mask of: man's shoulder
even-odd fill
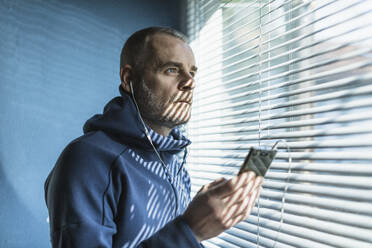
[[[95,131],[86,134],[70,142],[63,151],[58,159],[57,164],[63,164],[66,168],[70,167],[75,170],[94,169],[94,167],[104,167],[109,168],[119,155],[129,148],[128,147],[118,142],[114,139],[103,132],[99,131]]]
[[[116,166],[115,160],[127,149],[124,145],[119,145],[108,137],[103,133],[98,131],[88,133],[74,140],[67,145],[59,157],[54,167],[47,178],[45,184],[46,199],[48,207],[57,208],[59,203],[64,206],[73,203],[75,207],[79,205],[73,198],[75,197],[81,199],[85,197],[92,197],[96,200],[103,195],[111,184],[113,175],[117,178],[121,179],[120,174],[123,172],[120,166]],[[59,199],[58,196],[62,199],[69,199],[70,203]]]
[[[119,142],[113,137],[101,131],[94,131],[87,133],[72,141],[67,147],[71,147],[75,149],[84,149],[91,150],[95,152],[92,156],[97,155],[96,152],[104,153],[109,156],[115,156],[115,157],[121,153],[128,148],[126,145]]]

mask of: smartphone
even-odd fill
[[[253,171],[255,172],[257,176],[261,176],[264,177],[268,169],[276,155],[277,151],[278,150],[266,149],[256,148],[252,147],[249,152],[245,159],[245,160],[239,171],[238,175],[246,171]]]

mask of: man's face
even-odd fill
[[[134,82],[134,92],[143,118],[149,122],[171,128],[185,123],[190,119],[193,90],[195,85],[194,78],[196,71],[194,55],[191,49],[186,43],[179,39],[165,34],[158,34],[153,36],[149,42],[148,56],[149,60],[145,62],[145,68],[142,77],[139,82]]]

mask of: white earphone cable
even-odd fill
[[[170,181],[176,183],[176,181],[174,177],[171,174],[169,170],[169,169],[164,161],[153,143],[152,139],[149,133],[145,123],[142,117],[137,103],[135,98],[134,93],[133,87],[131,82],[129,83],[132,97],[140,120],[144,128],[146,136],[154,151],[159,159],[164,170],[167,176]],[[181,182],[181,191],[185,200],[188,199],[186,194],[185,191],[184,186]],[[178,202],[176,202],[177,208],[176,206],[176,211],[178,211]]]
[[[285,197],[288,190],[288,186],[290,178],[292,166],[292,159],[290,146],[288,144],[285,139],[281,139],[276,141],[274,145],[273,144],[272,149],[276,149],[280,142],[284,143],[286,147],[288,154],[288,174],[286,179],[286,183],[284,189],[282,197],[281,208],[280,222],[279,227],[274,240],[273,248],[276,246],[279,235],[281,233],[281,229],[284,221],[284,213]],[[259,247],[259,240],[260,234],[259,230],[260,226],[260,214],[259,210],[260,208],[260,204],[259,197],[258,202],[258,210],[257,215],[258,219],[257,230],[257,247]]]

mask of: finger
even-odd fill
[[[248,196],[253,187],[254,183],[254,182],[252,179],[248,184],[243,187],[240,188],[231,195],[224,199],[224,202],[227,207],[230,207]]]
[[[227,180],[228,179],[226,179],[223,177],[217,179],[208,185],[210,186],[208,187],[213,187]]]
[[[241,216],[249,215],[256,200],[260,190],[259,188],[254,190],[242,200],[235,204],[234,207],[236,207],[235,215],[233,215],[233,218],[236,218],[236,216]]]
[[[255,203],[261,190],[261,188],[257,188],[256,190],[252,191],[252,192],[249,197],[247,202],[242,203],[241,207],[236,211],[236,215],[231,218],[231,225],[234,225],[243,220],[247,219],[251,213]]]
[[[245,213],[245,218],[247,218],[251,213],[256,201],[257,200],[261,190],[261,188],[257,188],[257,189],[253,191],[249,202],[248,207]]]
[[[227,181],[228,180],[222,177],[220,178],[219,178],[212,182],[207,185],[206,186],[206,190],[208,190],[217,186]]]
[[[255,172],[251,171],[247,171],[240,174],[234,178],[232,179],[233,183],[239,182],[239,184],[237,184],[237,187],[241,187],[242,185],[246,184],[255,178],[256,176]]]
[[[230,215],[231,217],[234,211],[235,213],[237,206],[236,208],[236,204],[239,200],[240,202],[240,197],[244,189],[242,188],[241,187],[238,191],[228,198],[224,199],[224,208],[222,212],[222,216],[227,216],[227,219]]]
[[[225,181],[226,181],[226,179],[222,177],[220,178],[219,178],[212,182],[203,186],[202,187],[199,191],[198,193],[201,192],[205,192],[211,188],[212,188]]]
[[[255,179],[255,183],[253,188],[255,189],[261,186],[263,182],[264,178],[261,176],[257,176]]]
[[[226,209],[228,209],[228,210],[224,216],[223,221],[224,222],[226,222],[234,218],[239,215],[243,212],[244,212],[243,210],[247,208],[249,204],[250,199],[248,198],[243,198],[245,199],[241,200],[232,206]]]
[[[255,187],[255,183],[252,186],[252,182],[255,182],[255,181],[257,178],[256,174],[252,171],[247,171],[249,172],[245,172],[242,174],[246,173],[247,174],[247,178],[246,176],[245,180],[241,186],[239,185],[241,187],[247,188],[245,187],[250,186],[249,189],[251,189]]]
[[[249,172],[243,173],[236,177],[232,179],[226,181],[214,187],[212,192],[211,193],[220,198],[223,198],[228,196],[233,193],[245,184],[246,184],[255,177],[255,173],[251,171]]]
[[[224,201],[225,203],[229,202],[233,202],[237,199],[236,198],[240,197],[244,190],[244,187],[242,186],[245,186],[244,182],[248,180],[246,179],[250,176],[247,174],[246,174],[236,178],[235,180],[235,178],[230,181],[231,185],[235,183],[234,187],[237,189],[229,194],[224,196]],[[253,180],[251,180],[248,182],[253,182]],[[252,184],[251,187],[253,187],[253,184],[251,183]]]
[[[226,206],[230,207],[236,203],[237,201],[245,198],[248,197],[252,190],[253,190],[261,186],[263,181],[263,177],[257,177],[253,180],[249,180],[248,182],[249,183],[244,185],[232,194],[226,197],[225,196],[224,202]]]
[[[255,189],[251,192],[244,198],[240,200],[232,206],[228,208],[227,209],[226,213],[224,215],[224,220],[227,224],[225,225],[234,225],[238,222],[247,218],[250,214],[253,208],[256,201],[257,200],[262,189],[262,187],[260,187]],[[232,220],[229,222],[227,221]]]
[[[248,201],[243,201],[241,205],[237,211],[235,216],[231,217],[226,221],[225,226],[231,227],[244,220],[248,218],[250,215],[254,205],[255,201],[257,198],[258,193],[256,193],[260,190],[255,190],[252,194]]]
[[[248,198],[241,202],[241,207],[235,211],[236,213],[237,214],[229,218],[225,225],[229,226],[229,227],[233,226],[242,221],[248,218],[250,215],[257,199],[258,199],[260,194],[262,190],[262,187],[260,187],[253,191],[252,192]],[[249,199],[248,201],[246,200]]]

